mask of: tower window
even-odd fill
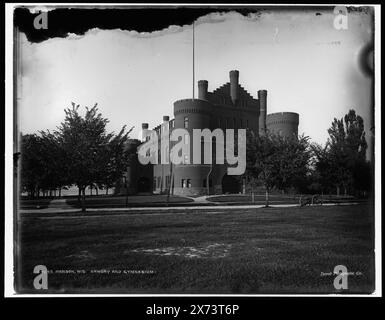
[[[191,188],[191,179],[187,179],[187,188]]]
[[[188,128],[188,121],[189,123],[188,117],[184,117],[184,128]]]

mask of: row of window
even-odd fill
[[[181,179],[181,188],[191,188],[191,179]],[[161,188],[162,181],[161,177],[156,177],[158,178],[154,178],[154,190],[158,188]],[[166,177],[165,175],[165,180],[166,184],[165,188],[168,188],[170,185],[171,179],[169,175],[167,175]],[[207,186],[207,179],[203,179],[202,184],[202,185],[205,189]],[[212,179],[210,179],[209,182],[209,187],[212,187]]]
[[[224,126],[226,128],[244,128],[244,127],[248,128],[249,126],[249,121],[247,118],[246,120],[242,119],[238,119],[238,121],[236,118],[230,119],[232,118],[226,118],[224,119],[218,118],[218,127],[221,128]]]
[[[189,179],[182,179],[181,182],[181,187],[184,188],[190,188],[191,186],[191,180]],[[205,189],[207,186],[207,179],[203,179],[202,184],[202,185]],[[212,179],[210,179],[209,182],[209,187],[212,187]]]
[[[233,103],[231,97],[227,97],[223,96],[221,97],[219,97],[217,101],[222,104],[225,105],[233,105]],[[246,100],[238,100],[237,103],[238,106],[243,107],[247,107],[248,105],[248,101]]]
[[[162,181],[161,177],[158,177],[154,178],[154,183],[153,188],[154,190],[158,188],[161,188],[162,182]],[[169,187],[171,183],[171,178],[168,174],[166,177],[165,175],[165,188],[169,188]]]

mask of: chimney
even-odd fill
[[[267,105],[267,91],[265,90],[259,90],[258,93],[258,97],[260,106],[259,125],[259,133],[260,135],[264,135],[266,132],[266,125]]]
[[[165,116],[167,115],[163,116],[162,132],[162,134],[168,132],[169,130],[169,116]]]
[[[234,70],[230,71],[230,94],[233,104],[235,104],[238,99],[238,94],[239,76],[239,71],[237,70]]]
[[[142,142],[146,141],[147,134],[149,125],[147,124],[149,123],[142,123],[142,133],[141,138]]]
[[[203,100],[207,100],[208,86],[208,81],[206,80],[199,80],[198,83],[198,98]]]

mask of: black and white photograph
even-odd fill
[[[54,296],[218,296],[250,297],[257,296],[381,296],[381,232],[380,9],[379,5],[360,5],[112,4],[14,4],[6,4],[5,210],[5,295],[9,297]],[[152,304],[145,311],[146,315],[219,314],[236,315],[240,308],[235,304],[185,310],[179,307],[166,309]]]

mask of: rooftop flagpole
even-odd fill
[[[193,20],[192,27],[192,83],[192,94],[193,92],[192,97],[194,101],[195,98],[195,33],[194,26],[194,22]]]

